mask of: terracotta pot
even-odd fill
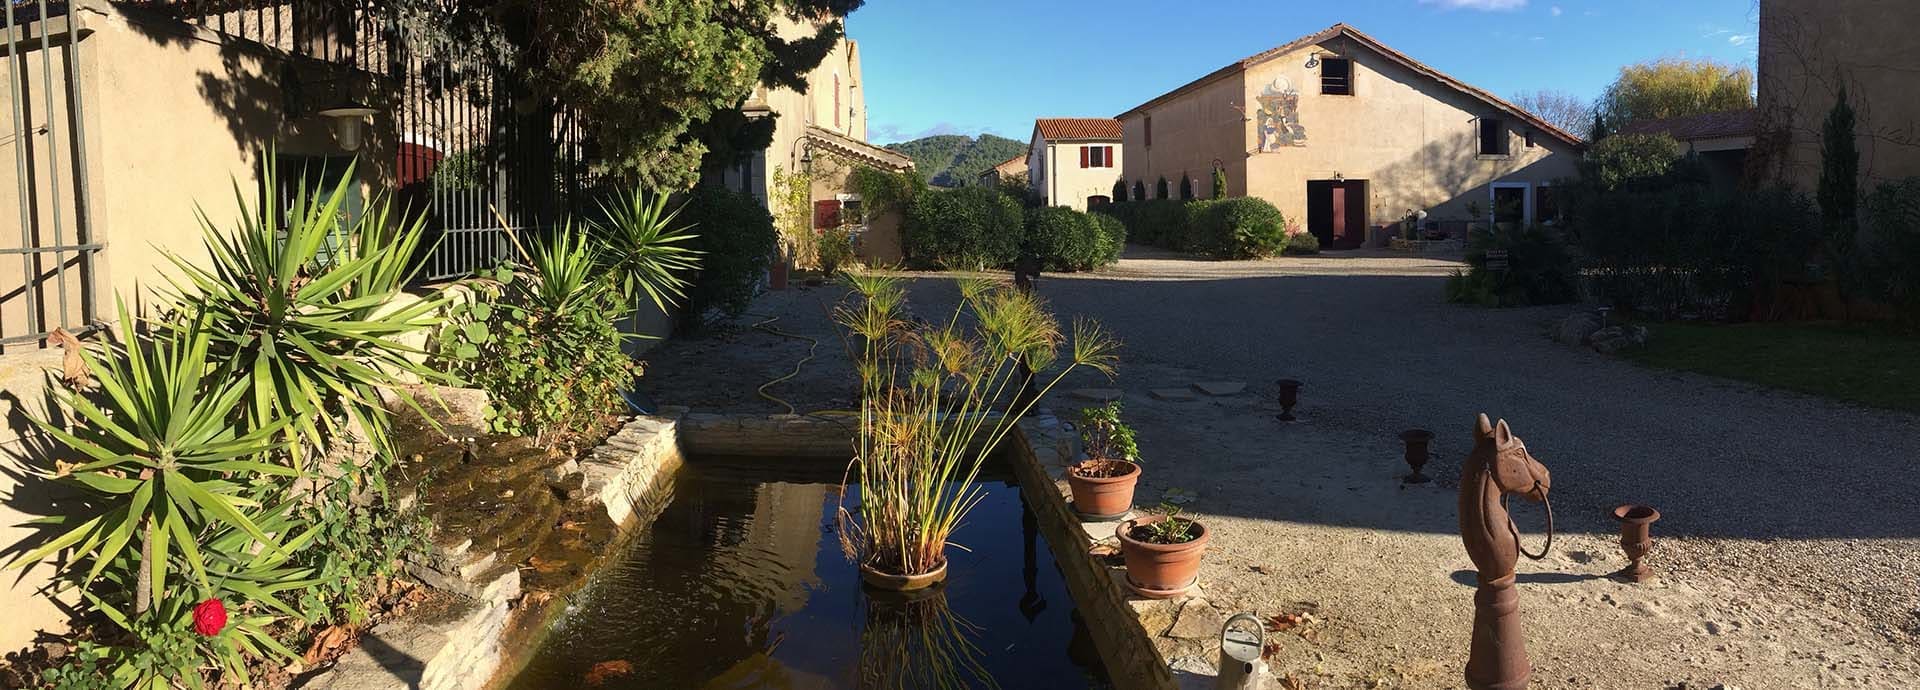
[[[1197,580],[1197,575],[1205,545],[1210,540],[1210,532],[1199,522],[1193,521],[1193,530],[1197,532],[1197,538],[1181,544],[1159,544],[1136,540],[1129,535],[1134,527],[1153,524],[1166,520],[1166,516],[1153,515],[1120,523],[1116,530],[1127,572],[1127,585],[1136,593],[1143,597],[1161,599],[1179,596],[1190,590]]]
[[[916,575],[901,575],[883,572],[864,563],[859,567],[863,582],[868,586],[881,590],[901,592],[922,590],[944,582],[947,572],[947,565],[944,563],[932,572]]]
[[[1139,466],[1130,462],[1118,460],[1091,460],[1086,463],[1072,467],[1065,473],[1071,492],[1074,512],[1084,521],[1103,521],[1120,519],[1132,510],[1135,486],[1141,474]],[[1106,467],[1122,466],[1125,470],[1116,476],[1104,477],[1083,477],[1075,470],[1087,465]]]

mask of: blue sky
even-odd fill
[[[1622,65],[1669,55],[1704,56],[1752,66],[1757,28],[1755,0],[1107,0],[870,0],[848,19],[849,35],[861,44],[870,140],[884,144],[932,134],[989,132],[1025,141],[1037,116],[1111,116],[1241,58],[1342,21],[1452,76],[1505,97],[1522,90],[1558,89],[1592,100],[1610,83]]]

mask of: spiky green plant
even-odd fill
[[[402,341],[437,325],[438,296],[397,307],[414,268],[409,265],[423,237],[424,216],[402,222],[385,199],[376,200],[357,216],[344,211],[357,180],[350,165],[326,192],[307,193],[305,184],[285,209],[275,194],[266,194],[262,203],[250,205],[237,180],[233,188],[241,211],[237,227],[225,231],[197,209],[211,263],[209,268],[170,252],[166,255],[185,277],[173,280],[166,296],[179,304],[201,304],[211,336],[210,352],[245,381],[244,422],[255,430],[288,419],[289,453],[294,468],[302,468],[309,454],[328,451],[350,423],[359,425],[382,456],[391,453],[381,389],[393,390],[412,381],[450,382],[451,378],[420,363],[421,350]],[[277,170],[267,169],[265,189],[278,189]]]
[[[601,210],[606,219],[591,225],[601,266],[612,274],[622,295],[636,308],[642,295],[662,311],[684,299],[688,284],[686,275],[698,269],[701,253],[687,245],[695,239],[688,225],[676,225],[676,219],[685,205],[668,209],[668,195],[635,190],[618,193],[611,203],[602,203]]]
[[[59,534],[8,564],[17,569],[65,555],[59,562],[64,583],[77,588],[88,603],[142,642],[105,657],[99,671],[125,687],[172,687],[175,681],[198,687],[200,674],[179,669],[183,659],[212,658],[233,678],[245,678],[243,651],[257,656],[266,650],[293,656],[263,631],[275,611],[292,612],[276,595],[311,584],[309,570],[287,565],[289,557],[311,541],[310,533],[287,539],[295,529],[285,506],[264,512],[250,496],[263,478],[283,483],[297,472],[270,459],[284,447],[285,419],[246,429],[232,424],[247,400],[249,381],[225,374],[214,364],[212,322],[197,310],[186,311],[158,336],[143,332],[124,304],[119,306],[120,347],[96,346],[80,355],[100,394],[87,395],[56,382],[50,385],[55,399],[75,416],[70,425],[51,418],[31,417],[34,424],[80,457],[76,463],[58,459],[46,477],[78,487],[93,499],[91,512],[55,515],[43,520]],[[228,596],[238,608],[231,632],[210,640],[176,639],[191,606],[205,598]],[[187,652],[205,646],[199,657]]]
[[[1034,296],[985,280],[962,280],[960,304],[944,325],[911,321],[904,316],[905,293],[897,277],[859,272],[847,277],[853,293],[834,315],[847,331],[863,397],[856,459],[850,465],[850,480],[860,483],[860,518],[854,521],[844,505],[840,511],[841,541],[849,558],[886,573],[914,575],[932,572],[945,564],[949,536],[985,493],[974,481],[987,458],[1035,402],[1070,372],[1084,366],[1111,376],[1116,360],[1117,343],[1096,324],[1076,321],[1069,343],[1054,318]],[[1065,365],[1050,376],[1028,374],[1047,371],[1061,361]],[[1037,396],[1023,395],[1036,382]]]

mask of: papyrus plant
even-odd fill
[[[1032,296],[989,281],[961,280],[961,302],[944,323],[927,323],[907,318],[904,292],[897,278],[875,274],[853,274],[847,279],[854,292],[836,311],[835,318],[847,331],[862,393],[857,454],[850,466],[850,481],[860,484],[859,520],[854,520],[844,505],[840,511],[841,544],[851,559],[884,573],[914,575],[933,572],[945,564],[949,536],[985,491],[974,482],[985,460],[1038,398],[1076,368],[1087,367],[1110,376],[1116,361],[1116,342],[1093,322],[1076,322],[1068,339],[1054,317]]]

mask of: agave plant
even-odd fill
[[[691,226],[675,226],[675,220],[685,205],[669,209],[667,195],[649,194],[636,190],[616,194],[612,203],[602,203],[601,208],[605,220],[592,225],[591,230],[599,249],[599,264],[614,276],[620,291],[629,303],[637,306],[642,295],[662,310],[684,298],[688,282],[684,275],[699,268],[701,252],[685,245],[696,237],[686,232]]]
[[[395,307],[413,272],[410,262],[422,239],[423,217],[401,223],[385,200],[377,200],[356,216],[343,212],[355,181],[351,165],[327,192],[300,192],[284,210],[273,193],[257,206],[249,204],[235,182],[241,220],[233,231],[225,231],[199,212],[211,263],[209,268],[171,253],[166,254],[185,277],[171,282],[170,299],[202,305],[214,356],[242,378],[246,397],[243,419],[254,430],[288,419],[289,454],[296,469],[312,450],[326,451],[350,423],[359,425],[383,456],[391,453],[379,391],[419,380],[446,382],[451,378],[420,363],[422,351],[401,341],[437,325],[438,296]],[[277,189],[277,171],[267,170],[266,189]]]
[[[906,319],[904,292],[897,278],[876,274],[850,274],[848,280],[854,294],[836,311],[835,318],[848,331],[863,395],[857,452],[849,476],[860,484],[859,521],[852,520],[844,505],[839,512],[843,550],[864,567],[894,576],[931,574],[945,565],[949,535],[985,494],[974,482],[984,462],[1036,400],[1073,370],[1083,366],[1111,376],[1117,345],[1096,323],[1075,322],[1070,343],[1054,318],[1032,295],[984,280],[961,281],[962,302],[943,326]],[[1037,373],[1064,362],[1031,396],[1024,394]]]

